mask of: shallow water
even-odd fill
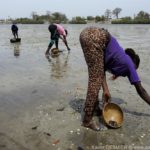
[[[41,104],[49,104],[53,101],[69,103],[69,101],[73,99],[80,94],[79,98],[85,98],[86,93],[87,81],[87,70],[85,62],[79,41],[79,35],[82,30],[88,25],[63,25],[68,29],[69,33],[68,38],[67,36],[69,46],[71,50],[69,54],[66,48],[60,40],[59,48],[64,51],[58,57],[54,58],[46,58],[44,53],[45,53],[47,46],[49,42],[49,38],[48,25],[18,25],[19,29],[19,36],[22,40],[20,44],[15,43],[13,44],[9,41],[12,36],[10,29],[11,25],[0,25],[0,29],[1,33],[0,38],[0,121],[5,122],[5,126],[11,120],[18,117],[24,111],[28,111],[33,109],[37,106]],[[120,43],[124,47],[130,47],[134,48],[141,57],[141,61],[140,68],[138,71],[145,87],[150,91],[150,82],[149,78],[150,72],[150,66],[149,68],[150,60],[149,58],[150,54],[150,25],[115,25],[95,24],[95,26],[103,27],[107,29],[115,36],[116,36]],[[127,87],[120,87],[124,90]],[[123,79],[124,84],[127,81]],[[117,87],[117,84],[112,85]],[[79,93],[76,91],[80,91]]]
[[[49,40],[49,33],[47,29],[48,25],[19,25],[19,35],[22,39],[21,44],[11,44],[9,40],[12,36],[10,29],[10,25],[0,25],[0,29],[1,33],[0,38],[0,78],[1,82],[0,87],[0,103],[3,108],[9,108],[9,105],[14,106],[25,104],[29,104],[35,102],[39,100],[45,101],[46,100],[58,100],[66,88],[72,90],[75,84],[83,82],[84,85],[86,85],[87,76],[85,64],[81,48],[79,42],[79,35],[82,29],[90,25],[64,25],[69,31],[68,41],[71,51],[69,54],[61,40],[59,45],[60,49],[65,50],[59,57],[55,58],[46,59],[44,53],[47,47]],[[105,28],[109,30],[112,34],[116,36],[120,43],[124,47],[133,47],[139,54],[142,59],[139,73],[144,71],[146,75],[150,74],[149,64],[150,44],[150,25],[101,25],[97,24],[96,26],[100,26]],[[143,80],[149,83],[148,76],[146,76]]]

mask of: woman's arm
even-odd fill
[[[62,39],[66,46],[69,51],[70,49],[67,42],[66,37],[67,36],[60,36],[61,40]]]
[[[136,82],[135,84],[134,82],[135,89],[136,87],[137,92],[142,99],[147,103],[150,105],[150,97],[147,92],[143,87],[141,84],[141,82]]]
[[[110,102],[111,98],[111,97],[108,87],[106,80],[106,76],[105,74],[102,84],[103,92],[102,99],[104,103],[104,104]]]

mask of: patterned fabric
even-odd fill
[[[95,27],[88,27],[81,32],[80,36],[80,40],[81,46],[83,50],[84,55],[88,68],[89,79],[88,83],[88,87],[85,105],[84,108],[85,115],[83,121],[83,122],[87,122],[91,121],[96,103],[98,99],[98,94],[101,87],[104,76],[104,51],[106,48],[109,41],[110,36],[107,30]]]

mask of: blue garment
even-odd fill
[[[130,57],[126,54],[124,50],[119,44],[115,38],[111,35],[110,40],[105,51],[105,70],[106,70],[117,76],[123,76],[123,77],[127,76],[131,84],[134,84],[135,82],[139,82],[140,80],[136,71],[135,66],[133,62]]]

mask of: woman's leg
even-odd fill
[[[14,37],[14,40],[16,38],[15,35],[15,31],[12,31],[12,33]]]
[[[51,39],[51,40],[45,53],[47,55],[48,55],[50,50],[54,43],[54,40]]]
[[[49,52],[55,41],[55,35],[57,31],[57,26],[52,24],[52,25],[49,26],[48,29],[51,34],[51,40],[45,53],[47,56],[49,53]]]
[[[84,114],[83,122],[83,126],[91,128],[95,130],[98,130],[98,128],[91,123],[95,106],[96,103],[98,99],[98,95],[104,76],[104,50],[105,50],[108,39],[108,35],[106,31],[98,28],[90,27],[92,28],[87,28],[81,32],[80,37],[80,41],[83,51],[88,68],[89,79],[88,83],[88,87],[85,105],[84,108],[85,116]]]
[[[55,44],[56,48],[58,49],[59,37],[56,37]]]
[[[16,31],[16,36],[18,40],[18,31]]]

